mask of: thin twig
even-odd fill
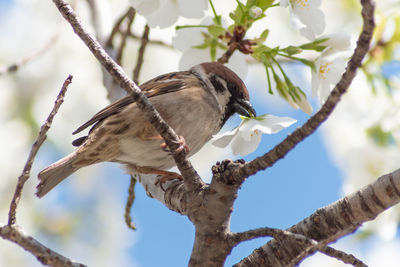
[[[13,198],[10,205],[8,220],[8,225],[11,226],[16,223],[16,211],[21,195],[24,184],[30,176],[31,168],[36,155],[39,149],[45,140],[47,132],[51,126],[53,119],[64,100],[64,97],[67,90],[68,86],[72,81],[73,76],[69,75],[63,84],[61,90],[58,95],[53,108],[47,118],[45,122],[41,127],[37,138],[35,142],[32,146],[31,150],[21,175],[19,176],[18,181]]]
[[[149,39],[149,33],[150,29],[148,25],[145,25],[143,34],[141,38],[141,44],[138,52],[138,56],[135,68],[134,67],[133,77],[133,81],[137,84],[140,82],[138,81],[140,72],[143,62],[144,55],[145,49],[148,43]]]
[[[128,199],[126,204],[124,218],[125,216],[125,221],[128,227],[133,230],[136,230],[136,228],[132,221],[132,219],[130,215],[132,206],[135,199],[135,194],[134,190],[136,182],[136,181],[135,177],[131,175],[130,186],[129,184],[128,195]]]
[[[235,246],[242,242],[262,237],[272,237],[278,240],[283,240],[288,238],[301,243],[308,246],[306,250],[302,254],[306,255],[313,251],[317,250],[324,254],[334,258],[345,263],[350,264],[357,267],[367,267],[367,265],[353,255],[349,254],[326,245],[324,242],[319,242],[305,236],[301,234],[295,233],[290,232],[290,231],[266,227],[262,227],[264,228],[260,228],[238,233],[232,233],[230,239],[233,246]],[[298,260],[304,258],[300,255],[294,259],[287,265],[293,266],[298,264]]]
[[[89,4],[89,8],[91,15],[91,19],[93,27],[94,27],[96,38],[100,39],[103,37],[101,33],[102,26],[102,22],[101,17],[99,13],[99,10],[97,0],[87,0],[88,6]]]
[[[345,263],[350,264],[357,267],[367,267],[367,265],[353,255],[336,249],[329,246],[327,246],[327,240],[319,242],[313,239],[307,237],[301,234],[291,232],[287,230],[282,230],[282,234],[278,232],[274,238],[279,241],[283,240],[283,238],[291,238],[296,241],[301,242],[308,247],[302,251],[287,264],[289,266],[296,266],[308,255],[315,251],[318,251],[326,255],[334,258]]]
[[[369,46],[375,26],[374,19],[374,4],[369,0],[360,0],[363,6],[362,11],[362,15],[364,23],[362,32],[359,37],[357,42],[357,46],[340,80],[332,91],[325,103],[317,113],[313,116],[301,127],[296,130],[267,153],[245,164],[237,173],[241,177],[247,177],[267,168],[272,166],[279,160],[286,156],[294,147],[316,131],[316,130],[330,115],[333,111],[336,105],[340,100],[342,95],[346,92],[354,78],[358,68],[362,65],[362,61],[369,50]]]
[[[52,266],[56,266],[63,267],[61,266],[76,267],[85,267],[85,265],[78,263],[74,262],[70,259],[56,252],[45,246],[30,236],[25,233],[22,228],[16,225],[10,226],[11,225],[6,225],[0,228],[0,236],[4,239],[11,241],[15,243],[33,255],[44,265]]]
[[[53,0],[53,2],[63,16],[70,24],[75,32],[81,39],[97,59],[102,65],[128,94],[129,94],[147,119],[164,139],[168,147],[172,151],[177,151],[179,146],[178,137],[171,127],[164,121],[160,115],[140,89],[125,73],[121,67],[110,57],[90,33],[85,29],[83,27],[74,11],[66,1],[62,0]],[[183,151],[173,153],[172,156],[176,163],[178,168],[184,179],[186,188],[191,191],[198,189],[204,184],[191,164],[186,158],[186,153]]]
[[[112,43],[116,34],[119,32],[120,32],[120,28],[122,23],[125,19],[127,17],[133,12],[135,12],[135,10],[133,7],[129,7],[127,11],[122,15],[121,16],[117,21],[114,26],[110,35],[106,43],[105,44],[106,47],[112,47]]]
[[[116,54],[115,60],[120,66],[124,49],[126,45],[126,41],[128,36],[131,31],[131,26],[134,20],[136,13],[136,11],[132,8],[131,7],[128,11],[128,17],[127,15],[128,21],[126,27],[126,28],[122,33],[121,41]]]
[[[59,24],[53,35],[49,38],[45,44],[36,51],[29,55],[23,58],[8,66],[0,66],[0,76],[6,74],[6,73],[10,73],[18,71],[21,67],[27,64],[34,59],[38,58],[39,57],[50,50],[50,48],[56,44],[61,32],[60,29],[62,25],[60,22]]]
[[[230,44],[228,49],[217,61],[222,64],[223,64],[227,63],[232,55],[238,47],[238,44],[235,42],[234,42]]]
[[[347,264],[352,264],[353,266],[360,267],[367,267],[367,265],[363,262],[357,258],[353,255],[352,254],[348,254],[344,252],[328,246],[327,246],[320,249],[318,250],[322,253],[326,255],[330,256],[339,260]]]

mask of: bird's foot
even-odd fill
[[[181,181],[183,181],[183,177],[179,174],[175,172],[162,171],[160,170],[159,174],[163,175],[162,176],[159,180],[155,182],[155,185],[161,184],[160,185],[162,189],[162,184],[163,184],[168,181],[171,181],[177,179]]]
[[[187,154],[188,154],[190,150],[189,149],[183,136],[178,136],[178,141],[172,141],[175,143],[179,144],[179,146],[175,151],[175,153],[179,153],[183,151]],[[171,152],[168,148],[166,143],[165,142],[160,145],[160,147],[166,152]]]
[[[141,173],[148,174],[152,174],[161,175],[161,178],[156,181],[155,184],[156,185],[160,184],[161,189],[164,191],[166,190],[162,186],[165,182],[170,181],[177,179],[181,181],[183,181],[183,177],[179,174],[175,172],[172,172],[161,170],[148,167],[136,167],[136,170]]]

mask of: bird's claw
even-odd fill
[[[186,142],[183,136],[178,136],[178,141],[172,141],[175,143],[179,144],[179,146],[175,151],[175,153],[179,153],[183,151],[187,154],[190,152],[189,148],[186,144]],[[165,142],[160,145],[160,146],[165,152],[169,152],[169,155],[175,154],[171,152],[168,148],[166,143]]]
[[[160,184],[160,188],[165,192],[165,190],[162,185],[168,181],[169,181],[177,179],[180,181],[183,181],[183,177],[179,174],[174,172],[166,172],[166,173],[162,175],[162,177],[155,182],[155,186],[156,185]]]

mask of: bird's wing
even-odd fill
[[[143,93],[149,98],[177,91],[182,89],[187,86],[184,82],[183,76],[191,75],[191,73],[187,71],[181,72],[176,72],[164,74],[157,77],[153,79],[148,81],[140,86]],[[110,116],[118,113],[127,106],[136,101],[130,96],[126,96],[113,103],[103,109],[97,113],[88,121],[75,130],[72,134],[77,134],[91,125],[96,124],[101,121]]]

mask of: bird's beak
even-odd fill
[[[234,108],[235,108],[235,112],[243,116],[248,117],[256,117],[256,113],[253,107],[249,101],[248,100],[240,99],[235,99]]]

